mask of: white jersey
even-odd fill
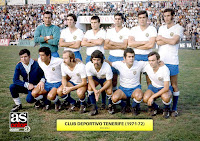
[[[61,65],[62,76],[67,76],[67,75],[71,78],[70,81],[71,81],[75,84],[79,84],[81,83],[83,78],[87,78],[86,77],[85,65],[82,63],[80,63],[76,64],[76,65],[73,70],[70,70],[68,66],[63,62]]]
[[[38,63],[41,68],[43,71],[47,82],[50,83],[54,83],[61,82],[62,78],[61,71],[61,63],[64,61],[60,58],[59,58],[51,56],[50,64],[48,65],[46,65],[43,61],[42,63],[40,56],[38,59]]]
[[[116,32],[115,28],[109,29],[107,31],[106,35],[106,39],[108,39],[114,42],[118,42],[121,43],[125,40],[128,40],[128,36],[130,31],[129,30],[129,29],[124,27],[118,32]],[[118,57],[123,57],[124,50],[118,49],[114,49],[116,50],[110,50],[109,53],[110,55]]]
[[[103,62],[102,66],[99,72],[97,72],[95,68],[93,63],[91,61],[87,63],[86,66],[86,72],[87,76],[95,76],[99,79],[105,79],[106,77],[106,80],[111,80],[113,78],[113,74],[110,66],[107,62]]]
[[[151,81],[153,86],[157,88],[164,87],[164,83],[165,81],[169,81],[170,83],[170,72],[167,66],[166,65],[159,67],[159,68],[155,74],[153,70],[153,69],[150,65],[149,63],[148,63],[145,68],[145,72],[146,72]]]
[[[128,36],[133,36],[135,39],[135,41],[148,41],[151,39],[149,38],[156,37],[157,37],[157,31],[155,27],[149,25],[144,31],[142,30],[141,30],[140,26],[133,27],[130,31],[130,35]],[[135,54],[140,54],[144,55],[148,54],[153,50],[151,49],[145,50],[141,49],[133,48],[135,52]]]
[[[63,29],[61,32],[60,38],[64,39],[65,42],[81,41],[82,41],[82,39],[84,35],[82,30],[78,29],[71,33],[69,29],[70,28],[65,28],[67,29]],[[73,52],[79,51],[80,49],[81,48],[76,49],[65,47],[64,46],[64,50],[71,50]]]
[[[122,87],[129,88],[133,88],[139,85],[140,85],[140,74],[142,70],[142,67],[141,62],[137,61],[134,61],[133,66],[130,68],[127,67],[126,63],[125,63],[121,61],[115,61],[117,62],[113,62],[112,65],[115,68],[120,72],[120,84]]]
[[[158,51],[158,52],[160,55],[160,60],[161,60],[166,64],[178,65],[179,64],[178,53],[179,43],[174,45],[170,45],[168,44],[159,46]],[[178,24],[177,24],[168,29],[167,26],[168,25],[164,25],[159,28],[158,35],[162,35],[160,36],[167,38],[172,38],[176,35],[180,36],[181,39],[183,35],[183,28]]]
[[[105,30],[99,30],[94,36],[94,34],[93,30],[89,30],[85,33],[84,38],[85,38],[89,40],[92,39],[104,39],[105,40],[106,33]],[[103,48],[104,44],[101,44],[103,45],[88,47],[86,49],[86,53],[88,56],[92,56],[90,55],[96,50],[100,50],[104,55],[104,46]]]

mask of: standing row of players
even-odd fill
[[[83,37],[83,32],[75,27],[76,20],[76,16],[70,13],[67,17],[68,28],[64,29],[61,33],[61,36],[59,33],[56,26],[51,25],[51,18],[52,14],[49,12],[45,12],[44,17],[44,24],[40,26],[36,29],[35,36],[35,41],[40,43],[41,47],[44,46],[49,47],[51,51],[51,56],[58,57],[57,48],[58,41],[60,46],[61,47],[65,47],[65,50],[71,51],[75,54],[75,58],[78,58],[82,60],[81,55],[79,51],[81,45],[87,47],[87,55],[86,62],[89,62],[91,55],[95,50],[100,50],[103,54],[105,49],[110,50],[110,54],[108,59],[111,65],[117,61],[123,61],[126,57],[123,58],[124,51],[128,46],[134,49],[135,53],[134,56],[135,60],[139,62],[142,72],[144,72],[146,64],[148,60],[148,54],[152,51],[151,48],[153,48],[156,41],[159,46],[159,53],[161,56],[161,60],[166,64],[170,71],[170,77],[173,88],[173,100],[172,115],[177,117],[177,105],[178,97],[179,93],[177,85],[178,65],[178,44],[182,35],[182,29],[180,25],[174,23],[173,18],[175,12],[171,9],[166,9],[163,15],[166,24],[160,27],[157,37],[157,32],[155,28],[147,24],[148,15],[146,11],[139,11],[138,16],[139,25],[131,29],[131,31],[121,26],[124,20],[123,15],[119,13],[115,14],[114,18],[115,23],[115,27],[107,31],[107,33],[99,28],[100,24],[100,20],[98,16],[93,16],[91,19],[91,25],[92,29],[87,31]],[[117,79],[119,71],[116,67],[112,67],[113,76],[112,79],[112,90],[116,91],[117,87]],[[88,96],[92,95],[93,91],[94,91],[96,97],[99,94],[104,91],[98,91],[94,89],[94,85],[89,85],[88,89]],[[143,94],[135,94],[134,103],[140,103]],[[106,93],[107,93],[110,102],[112,97],[116,98],[109,89]],[[151,102],[152,108],[154,113],[156,113],[158,106]],[[134,109],[135,113],[139,113],[139,107],[137,104],[133,104]],[[65,88],[63,92],[57,94],[62,97],[66,97],[61,94],[69,92],[69,90]],[[113,110],[112,102],[111,101],[111,106],[108,106],[111,114]],[[125,88],[133,88],[134,84],[131,83],[129,86],[125,86]],[[93,110],[93,114],[90,115],[95,115],[98,111]],[[52,95],[48,98],[56,100],[56,96],[55,99]],[[126,77],[120,77],[123,81]],[[148,84],[151,84],[147,76]],[[115,103],[118,101],[113,99],[113,102]],[[90,78],[88,77],[89,84],[90,84]],[[54,83],[52,80],[48,83]],[[149,100],[153,101],[154,97]],[[103,86],[102,90],[106,90]],[[94,101],[90,102],[94,105]],[[70,97],[65,98],[70,100]],[[74,101],[70,103],[74,104]],[[95,105],[93,109],[96,109]],[[50,75],[52,77],[56,77],[51,75]],[[118,89],[116,92],[120,90]]]

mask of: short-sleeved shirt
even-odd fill
[[[51,60],[49,65],[47,65],[43,62],[42,62],[40,57],[39,56],[38,61],[39,65],[43,71],[47,82],[50,83],[54,83],[61,82],[62,78],[61,71],[61,63],[64,61],[60,58],[56,58],[52,56],[51,55]]]
[[[65,28],[67,29],[63,29],[61,32],[60,38],[64,39],[65,42],[81,41],[82,41],[82,39],[84,35],[82,30],[78,29],[71,33],[69,29],[70,28]],[[71,50],[73,52],[79,51],[80,49],[81,48],[76,49],[65,47],[64,46],[64,50]]]
[[[178,65],[179,63],[178,54],[179,42],[178,44],[172,45],[167,44],[159,46],[158,51],[158,52],[160,55],[160,60],[161,60],[166,64]],[[160,36],[167,38],[172,38],[176,35],[178,35],[181,39],[183,36],[183,28],[178,24],[177,24],[173,26],[168,29],[167,26],[168,25],[164,25],[159,28],[158,35],[162,35]]]
[[[155,37],[157,36],[157,32],[156,28],[152,26],[148,26],[144,31],[142,30],[141,30],[140,26],[135,26],[137,27],[133,27],[130,31],[130,32],[129,36],[133,36],[135,39],[135,41],[148,41],[151,39],[149,38]],[[145,50],[141,49],[134,48],[135,54],[140,54],[144,55],[148,54],[153,50],[151,49]]]
[[[121,43],[125,40],[128,40],[129,32],[130,32],[128,28],[123,27],[119,32],[116,32],[115,28],[109,29],[107,31],[106,35],[106,39],[108,39],[114,42],[118,42]],[[111,50],[110,49],[109,54],[116,57],[123,57],[124,50],[118,49],[113,49],[115,50]]]
[[[170,72],[167,66],[166,65],[159,67],[159,68],[155,74],[153,70],[154,69],[150,66],[149,62],[144,69],[151,81],[153,86],[157,88],[164,87],[164,83],[165,81],[169,81],[170,83]]]
[[[92,39],[104,39],[105,40],[106,33],[105,30],[99,30],[94,36],[94,34],[93,30],[89,30],[85,33],[84,38],[85,38],[89,40]],[[104,47],[103,46],[105,45],[101,44],[103,45],[88,47],[86,49],[86,53],[88,56],[92,56],[90,55],[96,50],[100,50],[104,55]]]
[[[99,79],[103,79],[110,80],[113,78],[113,74],[110,66],[107,62],[103,62],[102,66],[99,72],[97,72],[95,68],[93,63],[91,61],[87,63],[86,66],[86,72],[87,76],[95,76]]]
[[[77,63],[73,70],[70,70],[68,66],[63,62],[61,65],[62,76],[66,76],[68,75],[71,79],[69,80],[75,84],[79,84],[81,83],[83,78],[87,78],[86,77],[85,65],[82,63]]]
[[[117,61],[112,63],[112,66],[118,70],[120,74],[120,84],[122,87],[129,88],[133,88],[139,85],[140,85],[140,74],[142,70],[142,67],[141,62],[135,61],[134,62],[132,67],[130,68],[127,67],[126,63],[125,63],[121,61]]]

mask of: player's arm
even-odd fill
[[[62,76],[62,85],[63,87],[67,87],[67,76]]]
[[[59,42],[59,46],[62,47],[68,47],[74,44],[74,42],[64,42],[66,41],[62,38],[60,38]]]
[[[89,84],[93,90],[93,91],[97,91],[95,85],[95,83],[92,76],[88,76],[88,82]]]
[[[71,91],[75,90],[79,88],[87,85],[87,79],[86,78],[82,78],[82,82],[79,84],[72,87],[71,86]]]
[[[34,33],[34,42],[39,43],[46,42],[48,40],[47,36],[43,37],[42,35],[41,37],[41,28],[39,27],[37,27]]]
[[[54,32],[53,30],[53,35],[51,35],[49,40],[47,42],[48,44],[53,45],[58,45],[58,44],[60,37],[60,31],[59,27],[55,27]]]
[[[120,49],[125,50],[127,48],[128,40],[126,39],[122,42],[121,43],[110,41],[112,40],[107,39],[105,40],[104,49],[107,50]]]
[[[83,38],[82,43],[81,41],[81,46],[90,47],[95,46],[95,44],[91,42],[88,42],[90,41],[86,38]]]
[[[145,44],[138,47],[137,48],[137,49],[141,49],[146,50],[153,48],[155,44],[156,38],[157,37],[151,37],[150,40],[145,43]]]
[[[180,36],[178,35],[174,35],[174,37],[172,38],[166,38],[160,35],[155,39],[158,41],[163,41],[160,43],[171,44],[169,45],[174,45],[178,43],[179,43],[180,39]],[[159,44],[158,43],[158,45],[159,45]]]
[[[102,38],[97,38],[99,39],[94,39],[88,40],[89,42],[97,46],[100,45],[102,45],[104,43],[104,39]]]
[[[106,82],[104,86],[100,89],[98,90],[101,92],[105,91],[107,89],[111,86],[112,82],[112,79],[108,80],[106,80]]]
[[[133,48],[137,48],[146,44],[147,43],[149,42],[147,41],[135,41],[135,38],[133,36],[129,36],[128,39],[128,46]]]

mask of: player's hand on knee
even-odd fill
[[[41,91],[44,90],[44,82],[40,81],[37,85]]]

